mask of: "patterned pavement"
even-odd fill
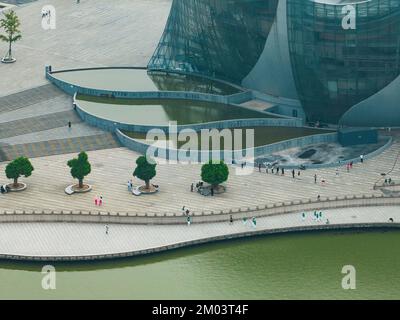
[[[69,153],[78,153],[81,151],[89,151],[101,149],[107,149],[120,147],[119,143],[114,135],[109,133],[65,139],[61,139],[14,145],[8,145],[0,147],[0,161],[8,161],[20,156],[25,156],[32,158]]]
[[[235,221],[232,225],[228,222],[198,224],[194,222],[191,226],[183,225],[132,225],[116,224],[108,225],[108,235],[104,224],[82,223],[0,223],[0,254],[36,257],[65,257],[103,255],[137,253],[173,245],[181,246],[205,242],[209,239],[216,238],[231,238],[244,233],[250,235],[262,232],[277,232],[281,229],[300,228],[323,228],[328,218],[331,225],[375,223],[385,225],[394,224],[389,222],[389,218],[393,218],[397,226],[400,219],[400,212],[397,207],[369,207],[362,210],[356,208],[329,210],[323,212],[323,218],[320,222],[312,219],[312,213],[308,213],[304,222],[299,213],[289,214],[258,218],[256,228],[249,221],[246,225],[239,221]]]
[[[68,153],[77,153],[81,151],[87,151],[120,147],[115,135],[90,126],[84,123],[73,109],[70,97],[52,85],[46,85],[40,87],[23,91],[8,96],[0,97],[0,161],[8,161],[20,156],[25,156],[33,158]],[[72,127],[67,127],[70,120]]]

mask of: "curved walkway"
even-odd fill
[[[400,212],[397,207],[368,207],[330,210],[323,212],[322,221],[315,221],[311,212],[307,212],[305,222],[299,213],[258,218],[256,228],[249,223],[245,224],[241,221],[235,221],[232,225],[227,222],[186,225],[136,225],[110,224],[107,235],[105,224],[82,223],[0,223],[0,258],[6,259],[29,260],[90,260],[132,256],[164,251],[181,247],[193,245],[220,240],[283,232],[328,229],[380,227],[400,227]],[[395,222],[389,222],[389,218],[393,218]],[[329,218],[329,224],[325,223]]]

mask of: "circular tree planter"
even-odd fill
[[[143,186],[139,186],[138,191],[139,189],[140,193],[145,195],[148,194],[153,194],[158,192],[159,190],[159,188],[152,185],[151,185],[149,189],[148,190],[144,184]]]
[[[25,183],[19,182],[18,183],[16,186],[12,183],[6,185],[9,189],[10,192],[17,192],[25,190],[27,187],[27,185]]]
[[[14,58],[8,59],[4,58],[0,61],[3,63],[8,64],[15,63],[16,61],[16,59]]]
[[[198,191],[201,195],[207,196],[211,196],[211,191],[212,187],[211,185],[207,185],[199,188]],[[226,191],[226,187],[222,185],[217,185],[219,186],[214,186],[213,189],[214,195],[221,194],[225,193]]]
[[[92,186],[87,184],[84,184],[82,188],[81,187],[80,189],[78,184],[73,184],[75,185],[70,185],[65,188],[65,193],[69,194],[70,195],[74,193],[84,193],[88,192],[92,190]]]

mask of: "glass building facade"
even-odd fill
[[[380,117],[376,124],[400,125],[400,108],[395,101],[400,101],[400,88],[396,89],[400,80],[400,0],[226,0],[174,0],[165,30],[155,52],[148,65],[149,70],[179,71],[228,81],[285,101],[295,101],[305,113],[306,120],[330,123],[340,123],[344,115],[348,113],[347,121],[355,121],[360,113],[362,120],[358,124],[374,125],[374,120]],[[349,3],[355,10],[355,29],[343,29],[342,22],[348,12],[343,10]],[[372,108],[380,108],[381,113],[372,112]]]
[[[310,120],[319,120],[331,123],[338,122],[340,118],[348,109],[384,88],[400,75],[400,0],[374,0],[353,5],[356,10],[355,29],[343,29],[342,22],[344,15],[342,11],[344,6],[300,0],[288,0],[288,37],[290,54],[295,81],[299,97],[306,113]]]
[[[262,52],[271,27],[275,17],[278,0],[175,0],[172,5],[171,12],[164,32],[155,53],[149,63],[148,68],[162,70],[176,70],[204,75],[230,81],[239,84],[255,65]]]

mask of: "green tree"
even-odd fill
[[[21,39],[22,37],[21,33],[19,29],[20,23],[19,19],[15,12],[13,10],[4,13],[4,18],[0,19],[0,28],[3,28],[6,34],[7,35],[0,35],[0,40],[7,42],[9,45],[8,51],[6,55],[3,60],[6,61],[13,61],[12,54],[12,43],[17,41]]]
[[[201,177],[203,181],[208,183],[215,187],[224,182],[227,181],[229,175],[229,171],[228,167],[222,160],[218,162],[213,162],[211,159],[208,163],[204,164],[203,165],[201,169]]]
[[[145,181],[146,187],[146,189],[150,190],[150,180],[156,176],[156,171],[155,166],[156,168],[156,163],[153,164],[148,162],[146,156],[140,156],[136,161],[137,166],[134,171],[133,175],[141,180]]]
[[[83,181],[84,177],[91,173],[91,166],[88,160],[88,155],[84,152],[83,151],[79,153],[78,158],[75,158],[68,161],[67,164],[71,169],[70,172],[73,178],[75,178],[79,180],[79,188],[83,188]]]
[[[14,160],[7,165],[5,171],[7,178],[11,179],[15,179],[14,180],[13,186],[16,187],[18,186],[18,179],[22,176],[29,177],[34,169],[31,163],[28,158],[24,157],[19,157]]]

